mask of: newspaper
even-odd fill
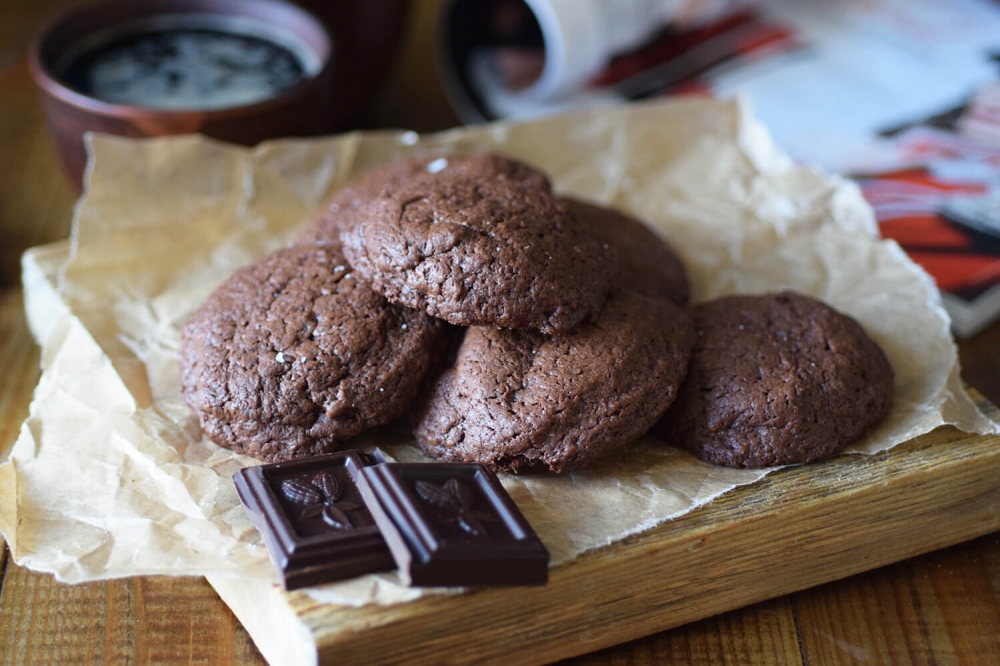
[[[987,0],[798,0],[754,0],[750,2],[711,2],[695,21],[675,21],[653,36],[617,54],[575,90],[556,92],[545,98],[506,88],[501,73],[474,57],[455,66],[467,68],[474,106],[458,106],[466,120],[529,117],[600,102],[616,102],[669,94],[699,92],[727,98],[738,92],[750,94],[757,114],[792,157],[832,171],[847,171],[870,142],[886,129],[930,116],[965,102],[976,90],[997,78],[996,54],[1000,52],[1000,4]],[[674,3],[675,17],[683,18],[683,3]],[[564,30],[588,30],[587,25],[571,25]],[[554,47],[545,42],[546,57]]]

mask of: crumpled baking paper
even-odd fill
[[[879,240],[872,212],[853,184],[791,163],[743,103],[691,99],[598,110],[528,122],[472,127],[420,138],[412,132],[355,133],[327,139],[274,141],[251,150],[196,137],[140,140],[93,136],[88,188],[76,211],[71,247],[42,248],[25,255],[25,285],[30,323],[43,349],[44,369],[30,412],[9,458],[0,468],[0,525],[17,563],[71,582],[150,574],[274,580],[264,547],[237,499],[230,475],[254,461],[216,446],[204,438],[178,391],[177,351],[182,325],[213,288],[236,268],[288,243],[313,210],[345,181],[383,161],[413,155],[499,150],[548,170],[558,191],[620,206],[646,220],[678,249],[690,268],[696,302],[725,294],[792,288],[818,297],[856,318],[885,349],[896,372],[895,400],[889,417],[852,450],[877,453],[949,422],[968,432],[996,432],[996,425],[980,414],[963,390],[947,317],[932,281],[892,242]],[[648,437],[588,469],[562,475],[504,476],[503,483],[551,552],[554,566],[691,510],[737,486],[761,479],[768,471],[716,468]],[[404,602],[424,592],[400,586],[392,573],[313,588],[308,593],[325,603],[356,604]],[[357,439],[357,446],[381,446],[401,460],[421,459],[407,430],[394,426]]]

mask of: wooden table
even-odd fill
[[[861,662],[935,664],[966,663],[1000,663],[1000,537],[999,533],[816,588],[803,591],[571,660],[575,664],[741,663],[832,664]],[[264,663],[239,622],[201,578],[142,578],[69,586],[16,566],[5,553],[0,556],[0,663]],[[67,236],[73,198],[56,165],[23,57],[28,36],[55,8],[75,0],[0,0],[0,370],[0,452],[12,443],[24,418],[38,374],[39,354],[24,321],[18,277],[18,258],[23,249]],[[437,130],[455,123],[433,74],[429,43],[436,0],[415,1],[414,24],[399,66],[378,105],[374,123]],[[1000,403],[1000,322],[959,346],[967,380],[995,403]]]

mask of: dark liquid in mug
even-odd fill
[[[229,108],[257,103],[276,96],[306,79],[303,63],[292,51],[278,44],[258,37],[214,30],[185,28],[126,35],[81,56],[70,63],[63,75],[67,83],[84,94],[107,102],[168,110],[197,109],[205,110]]]

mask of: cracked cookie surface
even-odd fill
[[[556,472],[577,468],[642,436],[673,402],[685,373],[695,334],[689,317],[682,309],[665,299],[651,298],[621,289],[612,293],[597,320],[568,335],[549,336],[536,332],[477,327],[468,329],[453,365],[438,378],[427,401],[417,408],[415,435],[422,450],[433,458],[455,462],[482,462],[501,472],[544,466]]]
[[[854,320],[815,299],[791,292],[753,296],[729,296],[695,306],[692,312],[698,334],[690,369],[677,400],[658,428],[670,443],[687,449],[703,460],[733,467],[761,467],[809,462],[838,453],[882,419],[891,406],[894,372],[883,351]]]
[[[663,239],[639,220],[616,209],[602,206],[571,198],[562,199],[578,219],[592,226],[600,237],[614,248],[618,256],[619,270],[613,282],[614,286],[626,288],[648,296],[666,298],[680,305],[686,305],[690,296],[690,285],[683,261]]]
[[[568,331],[599,313],[617,266],[616,254],[586,225],[580,224],[567,207],[542,188],[500,174],[484,179],[481,174],[443,173],[418,175],[393,190],[383,189],[379,196],[360,208],[356,225],[342,234],[345,254],[356,270],[390,301],[421,310],[460,326],[484,325],[555,333]]]
[[[378,196],[383,189],[393,190],[415,176],[428,173],[463,174],[472,177],[490,178],[501,175],[524,183],[528,186],[550,192],[551,186],[547,177],[541,172],[523,163],[495,153],[481,153],[467,156],[423,156],[382,164],[351,180],[327,200],[302,231],[297,240],[299,244],[335,244],[339,246],[342,232],[353,227],[357,219],[358,209],[364,204]]]
[[[374,426],[386,423],[404,413],[446,345],[447,325],[416,311],[391,304],[356,278],[343,256],[333,247],[300,246],[279,250],[238,271],[222,284],[190,318],[183,331],[180,353],[181,391],[211,439],[222,446],[271,462],[331,452],[344,440]]]

